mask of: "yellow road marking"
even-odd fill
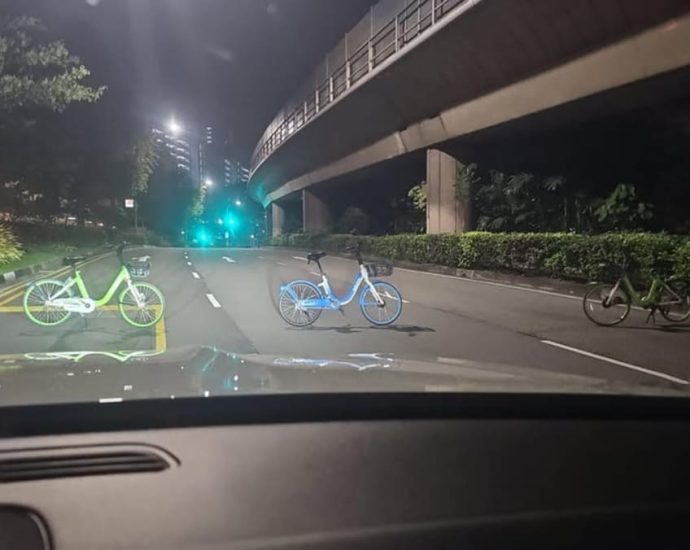
[[[155,346],[156,352],[160,353],[164,353],[167,349],[167,342],[165,322],[164,317],[161,317],[160,321],[155,325]]]
[[[22,288],[20,288],[18,292],[7,297],[7,298],[0,301],[0,306],[8,303],[23,295],[23,293],[26,291]]]
[[[164,315],[154,327],[155,352],[159,354],[167,352],[167,340],[165,320]],[[0,308],[0,313],[24,313],[24,308],[21,306],[5,306]],[[106,305],[97,309],[97,311],[112,312],[119,312],[119,305]],[[22,355],[13,355],[1,356],[0,354],[0,359],[19,359],[25,357]],[[40,307],[31,307],[30,311],[40,310]],[[134,305],[126,309],[137,309]],[[157,310],[158,306],[151,309]]]

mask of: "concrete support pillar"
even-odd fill
[[[271,204],[272,224],[272,235],[275,237],[281,235],[283,232],[285,220],[285,209],[281,206],[275,202]]]
[[[303,232],[309,234],[317,234],[327,231],[332,222],[332,217],[330,209],[323,199],[316,193],[308,189],[303,189]]]
[[[470,196],[460,200],[456,195],[455,185],[458,172],[458,161],[450,155],[438,150],[430,149],[427,153],[427,234],[456,233],[462,233],[471,229],[471,223]]]

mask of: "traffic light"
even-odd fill
[[[208,232],[203,228],[201,228],[196,231],[196,239],[198,243],[202,246],[208,246],[210,243],[210,237]]]

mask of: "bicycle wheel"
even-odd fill
[[[360,308],[363,315],[368,321],[377,326],[387,326],[392,324],[401,316],[403,300],[400,293],[394,285],[381,281],[372,281],[374,288],[383,301],[379,302],[372,290],[368,285],[364,288],[360,296]]]
[[[587,292],[583,300],[583,310],[588,319],[597,325],[611,327],[623,322],[629,314],[631,307],[631,300],[627,293],[619,287],[613,295],[610,295],[614,289],[614,285],[603,283],[594,286]]]
[[[121,294],[119,300],[119,310],[124,320],[131,325],[139,328],[152,326],[159,322],[163,316],[164,310],[164,299],[162,294],[159,289],[148,283],[138,282],[132,284],[133,289],[138,293],[138,299],[129,285]]]
[[[690,318],[690,282],[682,279],[676,279],[666,282],[667,286],[661,296],[660,302],[678,302],[666,305],[661,305],[659,309],[662,315],[666,320],[676,323],[683,322]]]
[[[308,281],[294,281],[282,289],[279,299],[279,312],[283,320],[292,326],[303,328],[312,325],[320,316],[323,310],[319,309],[306,309],[301,307],[300,303],[306,300],[316,300],[322,297],[318,287],[314,284]]]
[[[65,290],[63,282],[56,280],[46,279],[35,283],[29,286],[23,297],[23,308],[25,313],[30,320],[35,323],[42,326],[56,326],[65,322],[71,317],[72,313],[61,308],[47,305],[52,299],[59,294],[61,298],[69,298],[73,296],[72,289]]]

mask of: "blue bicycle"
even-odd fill
[[[323,270],[320,261],[327,253],[321,252],[308,254],[307,259],[310,265],[313,261],[318,266],[322,281],[318,284],[305,280],[296,280],[280,288],[279,312],[284,321],[295,327],[306,327],[312,325],[320,316],[324,310],[339,311],[354,300],[358,292],[362,288],[359,298],[359,306],[364,317],[375,326],[387,326],[392,324],[401,316],[403,301],[400,293],[393,284],[370,278],[392,276],[393,268],[389,265],[364,264],[358,247],[347,248],[347,252],[354,252],[359,265],[359,271],[346,295],[341,297],[335,295]]]

